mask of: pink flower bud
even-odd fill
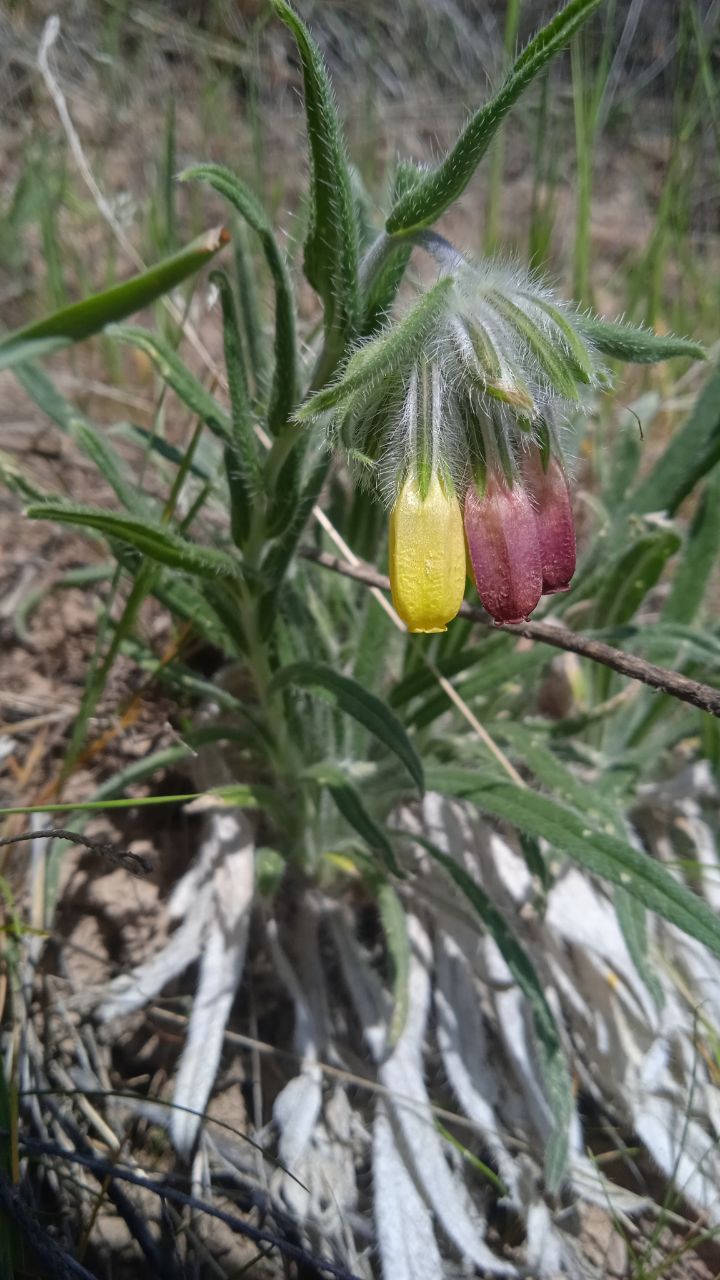
[[[569,490],[565,474],[559,461],[551,455],[546,471],[543,467],[540,451],[535,448],[524,454],[522,462],[523,477],[534,502],[542,563],[543,595],[567,591],[576,568],[576,544],[574,522]]]
[[[477,589],[484,606],[497,623],[515,623],[525,620],[537,605],[542,591],[542,568],[535,513],[527,492],[517,481],[511,490],[502,477],[491,473],[488,478],[485,494],[481,497],[473,486],[468,489],[465,501],[464,520],[467,544]]]

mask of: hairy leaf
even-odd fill
[[[227,413],[194,375],[189,371],[176,351],[160,336],[144,328],[133,326],[111,326],[108,331],[111,336],[144,352],[150,357],[160,375],[187,406],[194,413],[218,436],[226,443],[232,443],[231,423]]]
[[[669,335],[658,335],[649,330],[625,323],[609,322],[586,315],[578,318],[578,326],[598,351],[605,355],[630,363],[656,363],[676,357],[684,357],[698,360],[707,358],[704,348],[694,341]]]
[[[556,800],[506,782],[479,778],[476,772],[436,768],[427,771],[427,787],[465,797],[487,814],[511,823],[531,835],[547,841],[591,872],[620,886],[646,906],[697,939],[717,954],[720,954],[720,921],[708,905],[679,882],[653,858],[640,852],[618,838],[598,831],[584,821],[582,816]]]
[[[459,196],[467,185],[507,113],[528,86],[555,54],[561,50],[602,0],[571,0],[568,4],[538,33],[515,63],[497,95],[471,118],[452,149],[438,166],[424,175],[394,206],[386,222],[386,229],[391,234],[406,235],[431,225]]]
[[[321,53],[302,21],[286,0],[271,0],[278,18],[293,32],[303,68],[305,106],[311,165],[311,193],[310,224],[305,246],[304,263],[306,276],[323,301],[326,332],[338,335],[341,344],[356,329],[359,309],[358,278],[358,235],[357,214],[344,142],[333,93]]]
[[[275,363],[268,415],[268,426],[276,433],[286,422],[297,400],[297,364],[294,298],[292,284],[285,258],[278,246],[272,227],[262,206],[253,194],[231,170],[216,164],[202,164],[187,169],[180,176],[180,180],[197,180],[206,182],[227,199],[258,235],[273,280],[276,310],[275,329]]]
[[[353,354],[336,382],[317,393],[297,411],[296,418],[300,421],[311,421],[342,404],[345,411],[354,400],[360,401],[371,394],[382,380],[395,370],[398,365],[408,360],[420,346],[444,308],[453,283],[452,277],[443,277],[422,297],[398,323],[388,327],[376,337],[359,347]]]
[[[130,544],[154,561],[192,575],[214,580],[220,577],[239,579],[240,573],[239,565],[225,552],[190,542],[165,527],[146,520],[71,503],[46,502],[30,505],[24,513],[30,518],[47,519],[97,530],[109,539],[117,539]]]
[[[339,674],[327,665],[307,661],[296,663],[284,669],[275,677],[274,686],[279,689],[294,685],[315,691],[336,705],[345,713],[362,724],[402,762],[421,791],[424,785],[422,764],[401,723],[381,700],[368,692],[354,680]]]

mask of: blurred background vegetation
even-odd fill
[[[707,335],[717,305],[720,172],[720,110],[717,77],[720,9],[715,0],[609,0],[575,43],[571,58],[561,59],[514,111],[495,147],[489,176],[474,181],[447,229],[471,251],[501,248],[548,269],[581,301],[680,331]],[[292,243],[302,241],[304,158],[299,68],[289,41],[260,0],[141,5],[127,0],[76,0],[61,7],[62,33],[53,56],[94,173],[141,252],[152,259],[203,224],[198,191],[174,189],[172,173],[194,159],[228,162],[262,195]],[[448,145],[471,108],[497,87],[509,56],[554,9],[538,0],[418,0],[309,2],[302,6],[330,65],[370,213],[382,196],[383,175],[398,151],[425,160]],[[40,31],[52,5],[14,0],[0,12],[0,303],[8,328],[29,315],[38,301],[55,306],[111,279],[119,268],[115,243],[76,177],[55,111],[34,68]]]

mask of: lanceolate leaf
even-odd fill
[[[377,384],[402,362],[407,361],[421,344],[444,307],[453,284],[452,277],[444,277],[428,290],[403,318],[357,349],[348,362],[338,380],[329,387],[318,392],[297,411],[296,418],[300,421],[310,421],[342,404],[345,410],[354,398],[361,400],[371,395]]]
[[[437,168],[430,171],[395,204],[387,220],[386,229],[391,234],[405,235],[429,226],[455,201],[465,188],[507,113],[523,92],[556,53],[560,51],[602,0],[571,0],[558,15],[539,32],[516,62],[497,95],[474,115],[451,150]]]
[[[29,518],[44,519],[95,529],[108,538],[127,542],[152,560],[189,574],[205,578],[240,578],[239,565],[226,552],[189,542],[165,527],[146,520],[80,505],[47,502],[30,505],[25,513]]]
[[[325,787],[333,799],[339,812],[367,844],[373,853],[380,856],[389,869],[397,873],[399,870],[391,841],[385,832],[368,813],[360,793],[340,767],[332,764],[322,763],[307,770],[306,775],[315,779],[321,786]]]
[[[334,703],[344,712],[362,724],[398,758],[405,766],[420,790],[424,787],[422,764],[402,725],[382,701],[366,691],[355,681],[339,674],[325,664],[310,662],[300,662],[283,669],[274,680],[275,688],[295,686],[312,690]]]
[[[410,961],[410,947],[405,912],[401,901],[393,886],[385,879],[377,887],[377,897],[378,907],[392,969],[393,1011],[388,1032],[388,1043],[391,1048],[395,1046],[400,1038],[407,1019],[409,994],[408,985]]]
[[[324,303],[326,331],[336,333],[341,343],[357,326],[359,302],[358,289],[358,239],[357,216],[345,148],[333,93],[321,53],[299,17],[285,0],[271,0],[276,14],[292,32],[298,47],[303,70],[306,118],[311,161],[311,196],[310,223],[304,254],[305,275]]]
[[[206,182],[227,199],[259,237],[273,281],[276,307],[275,334],[275,366],[268,415],[268,424],[273,432],[279,430],[287,420],[297,401],[297,372],[294,298],[292,285],[285,258],[279,248],[270,223],[262,206],[251,191],[227,168],[214,164],[204,164],[187,169],[180,176],[181,181],[193,179]]]
[[[639,513],[665,511],[672,515],[697,482],[720,460],[720,364],[715,370],[696,402],[686,424],[672,436],[649,475],[642,481],[624,505],[623,511]]]
[[[675,572],[671,590],[662,611],[662,621],[687,625],[693,622],[703,601],[704,591],[710,580],[712,570],[717,561],[720,544],[720,467],[716,466],[706,485],[691,523],[684,552]]]
[[[585,823],[582,816],[551,798],[501,781],[481,780],[470,771],[446,771],[439,767],[428,771],[427,786],[431,788],[463,796],[487,814],[508,822],[531,835],[546,840],[558,851],[567,855],[591,872],[620,886],[646,906],[697,939],[716,953],[720,955],[720,922],[709,906],[672,876],[660,863],[617,838],[598,831]]]
[[[61,337],[47,337],[49,338],[21,339],[14,341],[6,341],[0,344],[0,372],[9,368],[22,365],[50,354],[68,345],[68,340]]]
[[[497,945],[518,986],[531,1006],[546,1090],[555,1121],[555,1128],[545,1154],[546,1176],[551,1191],[559,1186],[567,1163],[569,1124],[572,1105],[572,1088],[555,1021],[544,994],[540,980],[527,954],[518,941],[510,927],[483,889],[456,861],[424,838],[413,836],[446,871],[473,906]]]
[[[24,345],[43,340],[56,340],[56,346],[79,341],[138,311],[169,291],[211,259],[230,238],[224,228],[217,228],[206,233],[179,253],[124,283],[93,295],[13,332],[0,340],[0,368],[19,359],[27,359],[44,353],[43,348],[27,346],[23,352]],[[48,345],[47,350],[57,349]]]
[[[638,607],[649,591],[657,582],[668,560],[680,547],[680,538],[674,528],[660,528],[650,530],[632,543],[630,547],[611,564],[596,589],[592,623],[596,626],[611,627],[628,622],[632,619]]]
[[[651,331],[624,323],[608,322],[588,315],[578,318],[578,326],[598,351],[605,355],[630,363],[656,363],[675,357],[684,357],[694,359],[705,359],[706,353],[699,343],[672,335],[658,335]]]
[[[227,276],[222,272],[212,272],[210,278],[220,291],[223,319],[224,352],[231,406],[232,445],[226,448],[226,469],[230,498],[231,528],[235,544],[242,547],[250,531],[252,512],[260,497],[262,480],[245,371],[243,353],[232,290]]]

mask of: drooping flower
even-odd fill
[[[542,592],[547,595],[568,591],[576,566],[576,543],[574,522],[568,482],[560,460],[552,452],[545,458],[538,446],[533,446],[522,455],[522,473],[534,506],[542,566]]]
[[[497,622],[525,620],[542,595],[568,589],[575,565],[575,540],[570,497],[560,442],[562,424],[579,408],[584,387],[599,385],[603,375],[585,318],[534,276],[517,267],[493,261],[473,264],[434,233],[420,233],[417,240],[439,263],[440,279],[397,324],[391,324],[353,353],[336,382],[316,394],[300,412],[300,420],[325,420],[364,483],[369,484],[393,511],[390,524],[391,581],[397,609],[412,630],[443,630],[462,600],[458,523],[463,513],[470,562],[482,602]],[[446,538],[448,547],[435,546],[435,540]]]
[[[521,483],[515,482],[511,487],[503,476],[493,471],[489,473],[482,495],[474,484],[468,486],[464,507],[464,525],[473,576],[483,605],[497,623],[517,623],[525,620],[536,606],[542,593],[543,578],[541,552],[536,517],[528,492]]]
[[[463,526],[459,503],[449,481],[441,478],[437,471],[433,471],[424,485],[416,475],[409,475],[404,482],[390,516],[389,533],[389,569],[393,604],[410,632],[445,632],[448,623],[456,616],[463,599],[466,577]]]

